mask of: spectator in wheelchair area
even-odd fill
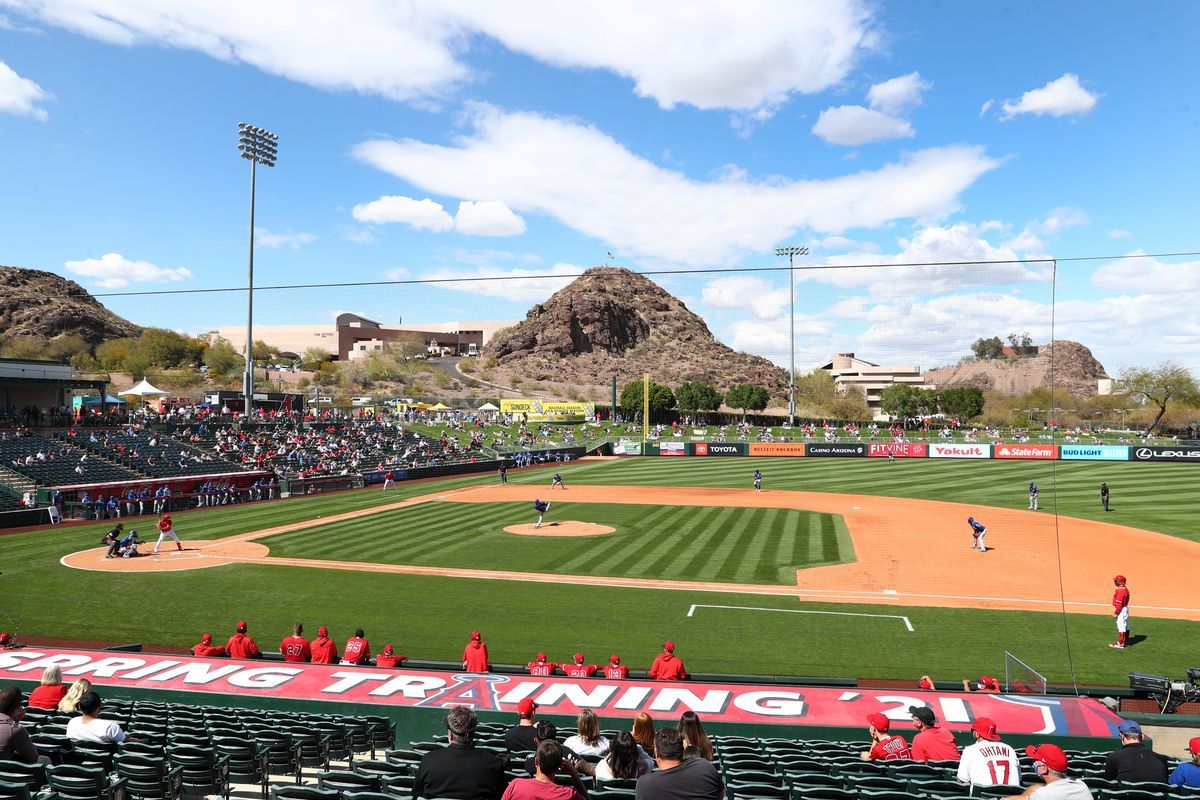
[[[33,764],[39,762],[39,754],[28,731],[18,723],[24,714],[22,706],[23,696],[20,690],[13,686],[0,691],[0,760],[8,760],[28,764]]]

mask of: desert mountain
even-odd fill
[[[37,270],[0,266],[0,332],[5,336],[33,335],[50,338],[66,334],[77,334],[93,346],[110,339],[139,335],[140,327],[112,313],[78,284],[53,273]]]
[[[619,385],[639,379],[648,371],[653,381],[673,387],[684,381],[706,381],[724,390],[739,382],[766,386],[775,404],[787,396],[787,377],[785,371],[764,358],[737,352],[716,340],[704,321],[682,303],[648,278],[623,268],[597,267],[589,270],[541,304],[533,306],[525,320],[497,335],[487,346],[480,361],[493,364],[496,371],[543,383],[580,387],[605,387],[615,374]]]
[[[1060,387],[1080,396],[1093,396],[1097,394],[1097,380],[1109,377],[1102,364],[1095,359],[1087,347],[1077,342],[1066,340],[1058,340],[1039,348],[1038,356],[1025,358],[980,360],[930,370],[925,373],[925,379],[940,388],[960,386],[995,390],[1005,394],[1021,394],[1038,387]]]

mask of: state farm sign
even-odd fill
[[[992,446],[988,444],[930,444],[928,455],[934,458],[962,458],[987,459],[991,457]]]
[[[868,457],[885,457],[890,456],[902,458],[922,458],[927,456],[928,445],[922,443],[871,443],[868,452]]]
[[[994,457],[1000,459],[1043,459],[1052,460],[1058,458],[1058,445],[1053,445],[1006,444],[994,446]]]

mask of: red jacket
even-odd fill
[[[559,666],[568,677],[578,678],[591,677],[595,674],[598,668],[596,665],[591,665],[570,663]]]
[[[960,753],[953,735],[947,730],[940,727],[932,727],[920,731],[914,737],[911,748],[911,758],[916,761],[943,760],[960,760]]]
[[[261,652],[252,638],[246,634],[242,633],[236,633],[229,638],[226,645],[226,649],[231,658],[242,659],[257,658],[261,656]]]
[[[531,676],[545,677],[553,675],[558,665],[554,662],[547,661],[543,662],[536,661],[527,663],[527,670]]]
[[[28,707],[48,709],[56,709],[60,700],[67,694],[68,686],[58,685],[39,685],[31,691],[27,703]]]
[[[215,657],[224,656],[228,648],[217,645],[206,644],[202,642],[193,646],[192,650],[192,654],[197,657]]]
[[[319,636],[311,642],[311,663],[334,664],[338,658],[338,653],[336,645],[332,640],[326,637]]]
[[[488,652],[486,644],[481,641],[473,640],[467,644],[463,654],[464,670],[471,672],[489,672]]]
[[[406,656],[398,654],[386,654],[380,653],[376,658],[376,667],[394,668],[407,659]]]
[[[304,637],[294,634],[282,639],[280,646],[280,651],[284,657],[284,661],[291,662],[306,663],[310,661],[311,655],[310,643]]]
[[[623,665],[617,665],[609,664],[604,669],[605,678],[610,679],[624,679],[628,678],[629,669]]]
[[[682,680],[687,678],[683,662],[672,653],[665,652],[660,654],[655,658],[650,671],[650,678],[657,680]]]

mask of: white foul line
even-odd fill
[[[844,612],[753,607],[717,605],[692,604],[686,616],[693,617],[696,608],[705,608],[739,610],[747,610],[790,613],[863,617],[897,619],[902,620],[906,628],[910,633],[915,631],[908,616]]]

